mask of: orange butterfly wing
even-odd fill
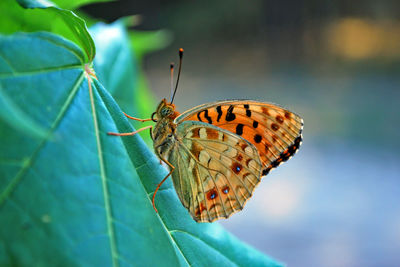
[[[275,168],[295,154],[301,144],[302,138],[303,121],[301,117],[293,113],[286,109],[273,104],[247,100],[229,100],[206,104],[195,107],[179,115],[175,120],[177,124],[183,121],[201,121],[225,129],[242,137],[254,145],[258,150],[264,168],[262,174],[267,175],[271,169]]]

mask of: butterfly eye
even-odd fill
[[[166,107],[161,110],[161,115],[163,116],[167,116],[172,113],[172,109],[168,107]]]

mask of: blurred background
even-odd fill
[[[81,9],[97,18],[110,22],[123,16],[137,14],[137,25],[133,28],[138,32],[159,30],[168,41],[164,48],[143,58],[144,70],[149,85],[155,97],[154,108],[161,97],[170,98],[169,63],[176,60],[179,46],[185,49],[183,71],[175,103],[180,111],[208,102],[227,99],[251,99],[278,103],[301,115],[305,122],[303,145],[295,157],[265,177],[244,210],[220,223],[236,236],[262,251],[292,266],[400,266],[400,134],[400,2],[395,0],[377,1],[332,1],[298,0],[271,1],[205,0],[201,1],[117,1],[86,6]]]

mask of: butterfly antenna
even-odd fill
[[[170,82],[171,88],[170,86],[171,90],[171,100],[172,98],[174,89],[173,86],[173,78],[174,68],[174,64],[173,61],[170,65]]]
[[[181,47],[179,50],[179,66],[177,79],[175,89],[171,99],[171,105],[173,101],[176,93],[179,82],[181,71],[182,63],[183,53],[184,51]]]

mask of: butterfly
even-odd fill
[[[158,185],[153,195],[153,207],[157,213],[154,201],[157,192],[161,185],[168,177],[172,176],[173,184],[180,201],[196,222],[210,222],[227,217],[243,209],[247,200],[251,197],[255,188],[261,182],[261,177],[266,175],[273,169],[293,156],[299,148],[302,142],[303,121],[301,117],[283,107],[273,104],[249,100],[229,100],[200,105],[180,114],[172,103],[176,92],[181,70],[183,49],[179,49],[180,58],[179,71],[175,89],[169,103],[165,98],[160,103],[150,119],[138,119],[125,114],[128,118],[140,121],[152,121],[157,123],[153,126],[148,126],[131,133],[109,133],[110,135],[125,136],[130,136],[149,128],[155,152],[161,161],[165,162],[170,167],[170,172]],[[171,77],[173,77],[173,65],[171,65]]]

